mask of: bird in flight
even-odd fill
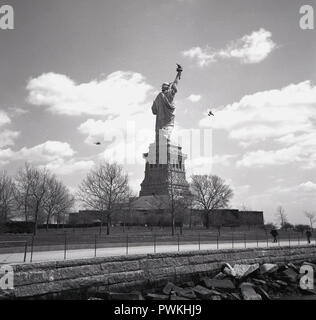
[[[95,145],[101,145],[101,142],[96,142]]]
[[[214,116],[214,115],[211,110],[210,110],[208,114],[208,116]]]

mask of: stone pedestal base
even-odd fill
[[[154,143],[149,146],[149,152],[143,155],[146,161],[145,170],[145,177],[141,185],[140,196],[159,195],[170,195],[172,189],[174,194],[185,196],[190,195],[188,182],[186,181],[185,164],[186,155],[182,153],[182,147],[178,146],[178,145],[166,143],[165,145],[160,144],[160,148]]]

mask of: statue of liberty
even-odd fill
[[[156,114],[156,124],[155,128],[156,136],[156,142],[160,133],[169,140],[172,133],[174,127],[175,111],[176,107],[174,103],[174,98],[177,91],[177,86],[178,82],[181,78],[181,74],[183,70],[181,66],[177,65],[178,66],[177,71],[177,75],[174,82],[168,83],[162,83],[162,91],[158,95],[154,101],[152,107],[152,111],[155,116]]]

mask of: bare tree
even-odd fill
[[[181,180],[181,176],[175,171],[170,168],[168,172],[168,194],[159,196],[154,195],[157,201],[158,209],[163,210],[168,210],[170,213],[170,218],[171,232],[172,236],[175,236],[176,222],[177,221],[180,227],[180,232],[182,235],[183,224],[185,212],[189,208],[192,201],[192,195],[188,194],[184,194],[180,186],[184,183]]]
[[[18,211],[23,212],[23,214],[24,218],[27,223],[31,217],[30,216],[31,209],[32,207],[30,190],[31,188],[31,167],[29,163],[25,163],[24,167],[19,169],[17,174],[15,178],[15,186],[16,184],[15,193],[15,199]]]
[[[287,213],[286,215],[284,207],[280,206],[278,206],[276,212],[276,218],[282,229],[283,228],[285,227],[288,222]]]
[[[46,230],[52,217],[56,217],[58,222],[60,220],[60,216],[69,211],[73,207],[74,203],[74,197],[70,193],[66,186],[60,181],[59,181],[55,175],[53,175],[47,179],[47,191],[44,196],[42,208],[46,215]]]
[[[15,197],[17,201],[19,208],[23,208],[24,211],[25,221],[28,221],[30,212],[32,213],[32,219],[34,223],[34,235],[36,235],[39,216],[39,214],[43,204],[44,197],[48,190],[48,181],[50,177],[50,173],[45,169],[39,169],[27,163],[26,162],[24,168],[20,169],[17,175],[16,180],[16,193]]]
[[[204,210],[204,212],[206,227],[209,228],[210,226],[210,215],[212,211],[216,209],[227,208],[230,201],[233,196],[233,191],[229,185],[225,184],[225,181],[219,177],[215,175],[192,175],[191,189],[193,194],[194,200],[194,205],[198,208]]]
[[[8,176],[7,172],[5,171],[4,171],[0,173],[0,220],[2,220],[6,222],[11,211],[14,205],[14,190],[15,186],[12,178]]]
[[[309,221],[311,229],[313,229],[313,225],[316,221],[316,217],[315,213],[307,211],[305,211],[305,215]]]
[[[107,234],[110,235],[111,216],[114,210],[123,203],[127,201],[130,193],[128,182],[128,176],[123,172],[123,168],[116,163],[110,163],[106,162],[106,163],[99,165],[99,167],[91,170],[79,186],[78,197],[85,205],[92,209],[101,211],[102,213],[106,215],[107,230]]]

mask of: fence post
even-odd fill
[[[24,264],[26,262],[27,254],[27,241],[25,241],[25,245],[24,258],[24,262],[23,260]]]
[[[32,235],[31,246],[31,253],[30,262],[34,261],[33,260],[33,253],[34,239],[34,235]]]
[[[266,237],[267,247],[269,247],[269,238],[267,234]]]
[[[234,250],[234,235],[232,233],[232,247]]]
[[[246,234],[244,234],[244,242],[245,248],[247,248],[246,241]]]
[[[258,234],[256,232],[256,236],[257,248],[259,247]]]
[[[95,253],[94,255],[96,258],[97,254],[97,236],[95,233]]]
[[[66,260],[66,256],[67,246],[67,234],[65,231],[64,244],[64,260]]]
[[[129,251],[129,246],[128,248],[129,244],[129,237],[127,233],[126,240],[126,255],[128,255]]]
[[[219,238],[218,234],[216,239],[217,243],[217,251],[219,248]]]
[[[154,253],[156,253],[156,234],[154,234]]]
[[[200,252],[201,249],[201,244],[200,233],[199,231],[198,238],[198,246]]]
[[[291,236],[289,232],[289,247],[291,247]]]
[[[179,233],[177,237],[178,247],[178,253],[180,250],[180,237]]]
[[[300,235],[298,235],[298,244],[300,247]]]

